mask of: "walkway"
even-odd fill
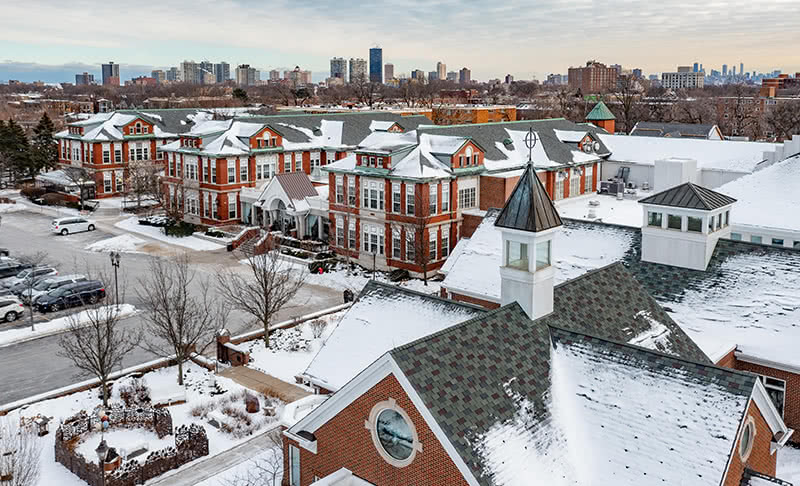
[[[309,392],[299,387],[276,378],[272,376],[245,366],[238,366],[229,368],[219,373],[219,375],[230,379],[243,386],[255,391],[277,397],[287,403],[292,402],[309,395]]]

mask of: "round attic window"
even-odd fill
[[[746,461],[749,457],[752,451],[756,432],[755,424],[753,418],[749,416],[743,428],[740,439],[739,450],[740,457],[742,461]]]
[[[422,451],[422,446],[418,439],[417,433],[412,421],[405,411],[396,404],[395,400],[390,398],[389,400],[376,404],[371,411],[369,420],[365,424],[371,433],[374,444],[382,458],[396,467],[405,467],[413,461],[417,453]]]

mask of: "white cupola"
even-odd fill
[[[530,163],[521,176],[517,184],[495,222],[495,226],[499,228],[502,236],[501,299],[502,306],[517,301],[532,320],[552,312],[555,269],[552,264],[553,243],[562,223],[553,203]]]
[[[643,208],[643,218],[641,256],[642,261],[669,265],[697,270],[705,270],[712,256],[718,240],[722,238],[729,238],[731,233],[730,221],[732,205],[737,201],[733,198],[687,181],[639,201]]]

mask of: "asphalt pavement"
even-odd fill
[[[112,216],[97,218],[97,231],[74,234],[64,237],[51,234],[49,228],[54,215],[33,210],[3,214],[0,226],[0,247],[9,248],[11,256],[42,251],[48,254],[47,262],[57,267],[60,274],[85,273],[87,268],[100,270],[110,277],[113,273],[108,253],[96,253],[84,249],[92,243],[125,233],[112,225],[119,218]],[[57,355],[59,335],[55,335],[0,348],[0,404],[8,403],[84,380],[90,377],[75,370],[70,361]],[[123,253],[119,274],[120,295],[124,295],[124,302],[141,307],[136,291],[140,279],[146,277],[148,260],[151,256],[164,255],[183,250],[136,233],[136,237],[148,241],[145,249],[148,253]],[[276,322],[331,307],[342,302],[342,293],[332,289],[306,284],[288,307],[276,316]],[[240,255],[229,254],[224,249],[211,252],[188,251],[189,256],[200,276],[193,284],[198,290],[204,278],[212,278],[222,264],[246,272],[246,267],[237,263]],[[257,325],[249,317],[237,312],[232,312],[226,327],[235,333],[256,329]],[[122,362],[123,369],[155,359],[153,355],[141,349],[135,349]],[[133,330],[142,329],[144,325],[141,315],[135,315],[122,321],[125,327]],[[105,282],[107,287],[114,282]]]

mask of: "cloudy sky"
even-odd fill
[[[437,60],[443,60],[451,71],[467,65],[475,78],[484,80],[512,73],[519,79],[543,78],[550,72],[562,72],[589,59],[655,73],[698,61],[708,70],[745,62],[745,70],[800,72],[800,2],[796,0],[712,0],[703,2],[679,0],[508,0],[500,1],[468,0],[376,0],[372,2],[287,0],[137,0],[133,2],[85,0],[4,0],[0,10],[0,79],[54,76],[73,81],[75,70],[99,71],[97,64],[111,60],[123,65],[122,78],[148,72],[151,67],[173,66],[185,59],[248,63],[262,69],[299,65],[315,72],[315,79],[328,70],[331,56],[368,58],[368,47],[378,44],[384,49],[384,62],[394,62],[396,74],[416,69],[433,70]]]

